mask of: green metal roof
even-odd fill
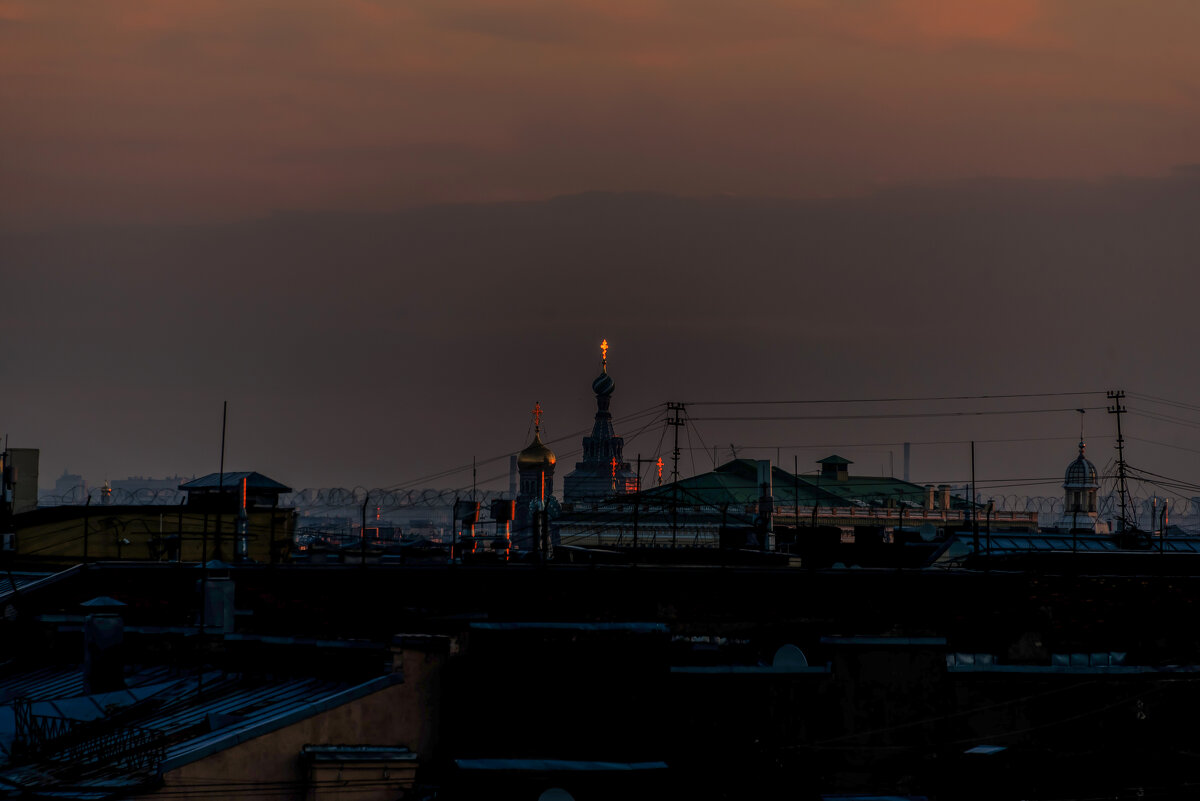
[[[772,494],[776,504],[785,506],[790,504],[843,506],[859,504],[885,504],[889,501],[902,502],[913,505],[922,503],[926,497],[922,486],[891,477],[852,476],[840,481],[821,480],[819,476],[799,475],[772,466]],[[758,482],[758,465],[753,459],[737,459],[726,463],[709,472],[678,481],[679,501],[685,505],[708,505],[715,506],[756,503],[761,494]],[[676,485],[666,484],[642,492],[642,501],[652,503],[668,503],[675,497]]]

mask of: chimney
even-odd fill
[[[949,511],[951,507],[951,489],[949,485],[945,484],[941,484],[937,486],[941,497],[941,508],[945,511]]]
[[[441,635],[417,634],[397,634],[392,641],[393,672],[402,674],[407,696],[420,704],[423,714],[416,716],[413,735],[405,744],[424,760],[432,760],[436,755],[441,738],[440,722],[444,717],[441,713],[441,705],[446,695],[443,686],[447,663],[459,653],[459,639]]]
[[[229,633],[234,631],[235,597],[235,588],[233,580],[226,575],[217,576],[210,575],[197,581],[197,587],[202,593],[201,623],[205,632],[214,632]],[[202,566],[201,569],[226,571],[229,565],[212,559],[206,566]]]
[[[101,596],[80,604],[84,611],[84,627],[83,686],[85,693],[90,694],[120,690],[125,688],[124,675],[123,641],[124,622],[120,611],[126,604],[109,597]]]
[[[926,498],[925,507],[927,510],[931,510],[935,508],[935,490],[933,484],[925,484]]]

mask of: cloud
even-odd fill
[[[7,0],[5,8],[25,21],[0,27],[0,180],[14,189],[0,197],[3,224],[40,225],[63,219],[225,219],[283,208],[388,209],[452,200],[530,199],[595,189],[800,196],[849,195],[894,181],[976,175],[1067,177],[1157,173],[1175,163],[1195,161],[1199,56],[1180,31],[1195,10],[1164,0],[1131,19],[1119,4],[1058,0],[955,3],[926,0],[750,0],[654,0],[650,2],[417,0],[411,3],[250,0],[53,4]]]

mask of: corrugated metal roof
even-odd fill
[[[1154,541],[1144,548],[1132,549],[1121,548],[1110,535],[1083,534],[1075,535],[1047,532],[1032,534],[1024,534],[1007,532],[988,535],[982,531],[979,536],[979,554],[989,553],[994,556],[1027,553],[1072,552],[1099,553],[1156,553],[1160,551],[1173,554],[1200,553],[1200,537],[1169,537],[1161,541]],[[941,561],[956,560],[975,552],[975,539],[973,534],[957,533],[949,542],[950,546],[943,551]]]
[[[127,678],[128,689],[108,693],[87,695],[82,693],[82,674],[78,668],[41,668],[0,680],[0,709],[0,756],[6,758],[16,731],[12,700],[21,697],[30,698],[32,714],[78,720],[98,720],[112,712],[113,706],[128,707],[143,700],[152,702],[137,719],[123,719],[120,726],[161,731],[169,738],[164,770],[181,765],[257,736],[388,687],[402,679],[397,672],[359,683],[310,677],[261,680],[213,671],[201,675],[173,673],[164,668],[145,669]]]
[[[76,697],[84,695],[82,670],[77,666],[41,668],[6,677],[0,678],[0,704],[6,704],[21,696],[35,701]],[[125,677],[126,687],[132,689],[146,685],[159,683],[178,677],[166,667],[156,666],[137,670]]]
[[[772,492],[776,505],[794,504],[847,505],[876,502],[901,501],[915,505],[922,503],[926,495],[922,487],[896,478],[877,476],[851,476],[841,481],[822,480],[818,477],[800,475],[772,466]],[[682,503],[720,507],[725,504],[748,504],[756,502],[761,494],[758,482],[757,462],[747,459],[736,459],[720,466],[712,471],[644,491],[641,495],[646,502],[666,501],[674,498],[677,485]],[[963,502],[957,497],[956,507]]]
[[[15,571],[0,574],[0,596],[14,591],[18,591],[34,582],[39,581],[52,575],[51,573],[17,572]]]

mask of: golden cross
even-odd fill
[[[606,339],[603,339],[601,344],[602,358],[602,362],[606,364],[607,357],[607,353],[609,346]]]
[[[532,412],[535,424],[535,431],[540,431],[540,420],[543,414],[543,412],[539,402],[535,402],[535,406]]]

